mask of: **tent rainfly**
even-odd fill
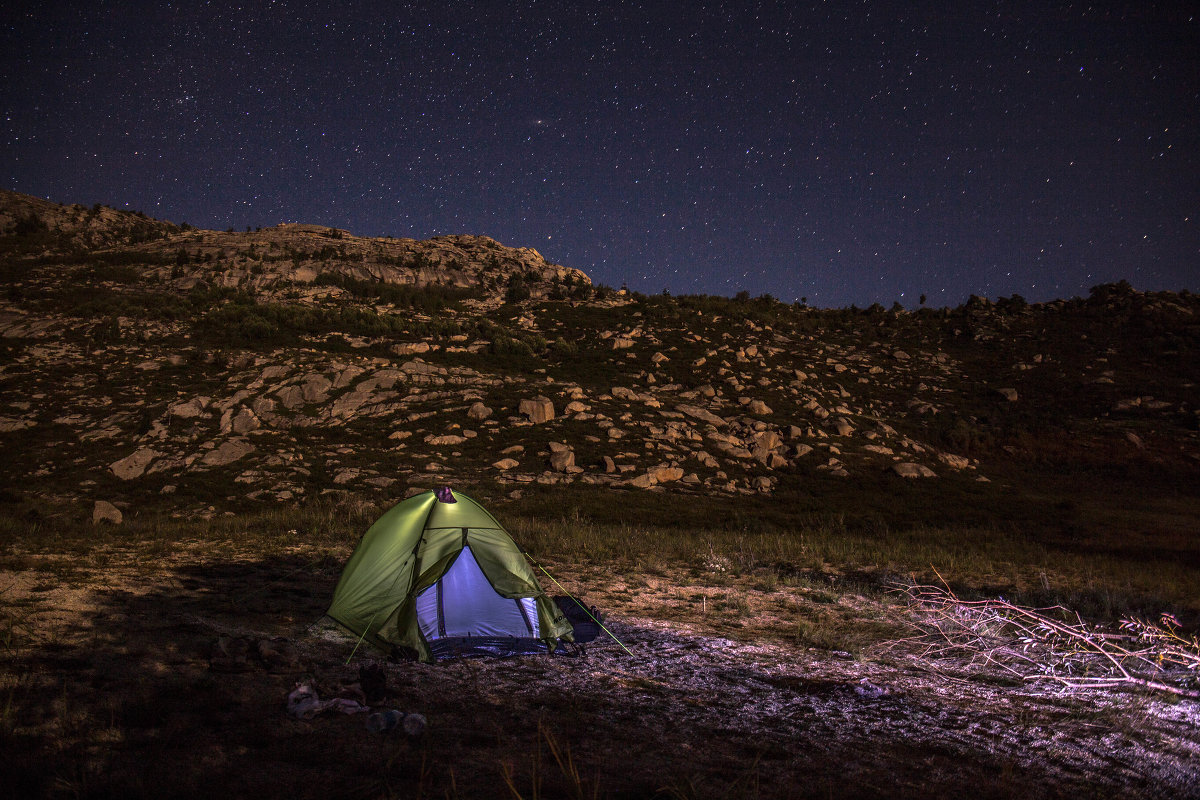
[[[437,659],[477,653],[497,655],[551,651],[561,640],[572,641],[572,627],[553,601],[543,592],[523,553],[499,523],[475,501],[446,487],[410,497],[391,508],[368,529],[343,571],[327,614],[363,640],[387,652],[433,662]]]

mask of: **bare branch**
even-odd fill
[[[996,668],[1030,682],[1046,681],[1070,688],[1109,688],[1132,686],[1200,700],[1200,639],[1182,633],[1175,618],[1165,614],[1157,624],[1141,619],[1121,620],[1119,634],[1085,623],[1078,614],[1063,607],[1028,608],[1000,599],[965,601],[956,596],[939,574],[943,586],[913,585],[897,589],[908,599],[919,634],[893,644],[920,648],[916,655],[923,659],[966,658],[968,664],[980,664]]]

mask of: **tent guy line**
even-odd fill
[[[527,552],[524,554],[561,590],[582,609],[593,622],[594,622],[628,654],[633,657],[635,655],[615,636],[587,606],[576,598],[551,575],[540,562],[535,559]]]

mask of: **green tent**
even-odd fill
[[[369,528],[341,575],[327,614],[356,635],[387,652],[414,655],[424,661],[473,653],[507,654],[551,651],[560,639],[571,640],[572,627],[555,603],[544,594],[525,556],[502,526],[475,501],[448,488],[420,493],[392,507]]]

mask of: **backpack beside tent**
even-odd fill
[[[559,640],[572,641],[572,626],[555,603],[542,590],[527,560],[507,532],[486,510],[468,496],[445,488],[416,495],[392,507],[370,527],[342,572],[327,615],[364,640],[389,653],[407,655],[425,661],[476,653],[499,655],[553,651]]]

